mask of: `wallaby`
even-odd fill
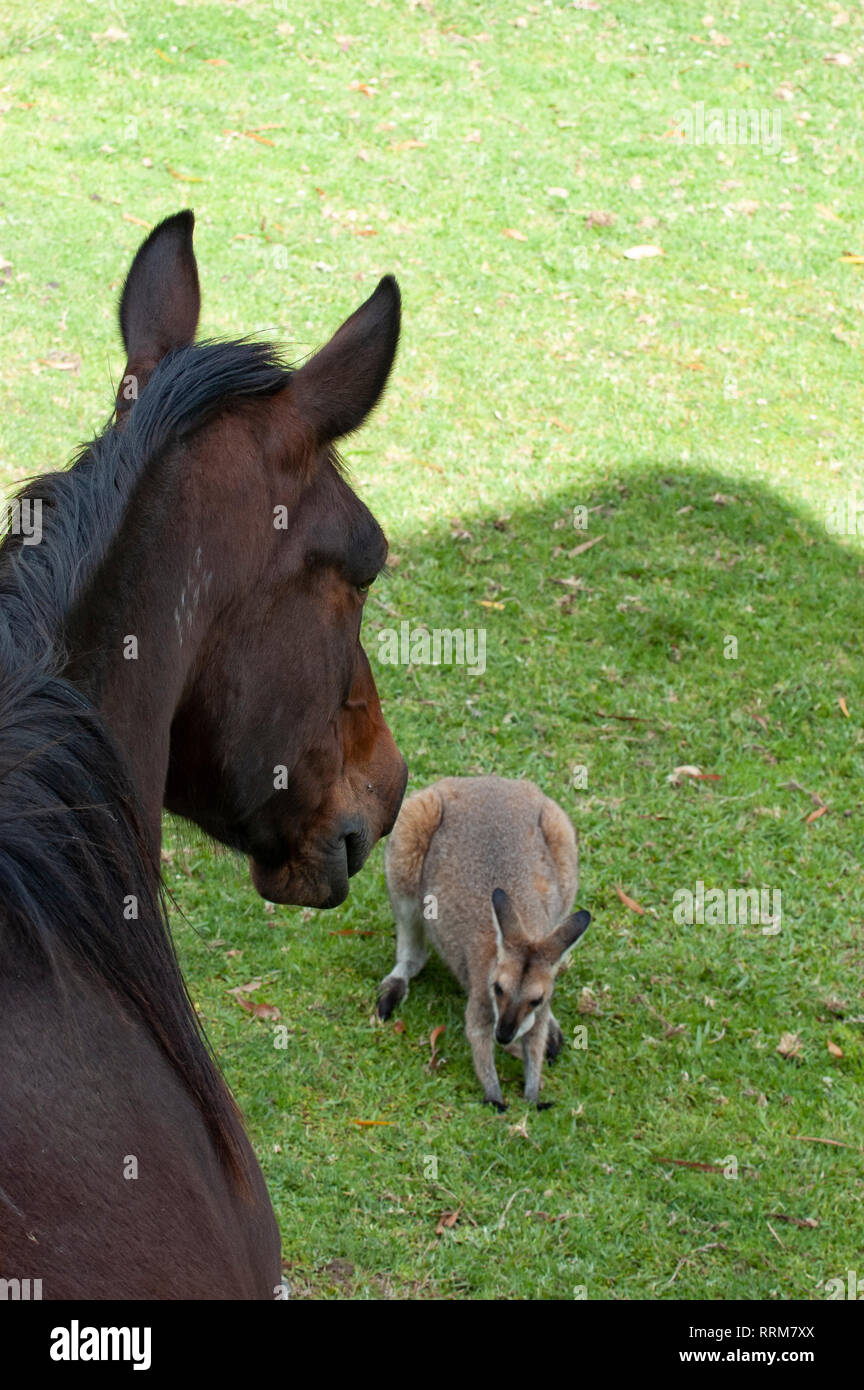
[[[524,1060],[525,1099],[538,1105],[544,1055],[553,1062],[563,1044],[563,1034],[549,1007],[557,968],[588,927],[591,914],[582,910],[567,917],[578,883],[577,835],[564,811],[531,783],[492,777],[446,778],[406,799],[388,841],[385,860],[389,893],[397,925],[397,965],[379,986],[378,1013],[385,1020],[408,993],[408,982],[418,974],[428,958],[427,937],[467,992],[466,1031],[485,1102],[506,1110],[493,1057],[495,1041]]]

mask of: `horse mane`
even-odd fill
[[[273,345],[248,339],[203,342],[176,350],[164,356],[130,412],[124,429],[109,426],[99,437],[82,447],[68,470],[46,473],[27,483],[16,495],[17,502],[41,502],[42,538],[39,544],[24,544],[24,535],[8,533],[0,546],[0,610],[15,633],[17,647],[38,661],[63,656],[60,638],[63,620],[93,576],[113,540],[137,484],[149,467],[171,447],[183,442],[213,418],[241,401],[273,395],[289,383],[292,372]]]
[[[47,969],[60,986],[70,963],[107,986],[154,1037],[198,1104],[222,1160],[241,1186],[248,1186],[243,1135],[236,1106],[215,1062],[182,977],[170,929],[163,886],[146,841],[139,804],[126,761],[98,709],[62,674],[66,658],[62,638],[64,618],[97,572],[144,473],[156,459],[236,401],[273,394],[285,385],[291,373],[270,345],[242,340],[195,345],[173,352],[159,364],[122,430],[111,427],[81,451],[70,469],[34,479],[17,496],[42,501],[42,536],[38,544],[25,544],[21,534],[7,534],[0,547],[0,962],[7,969]]]

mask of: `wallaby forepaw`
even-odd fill
[[[505,1102],[489,1098],[484,1098],[483,1104],[491,1106],[495,1108],[499,1114],[505,1113],[508,1107]]]
[[[555,1102],[551,1101],[538,1101],[536,1107],[538,1111],[548,1110],[554,1106]]]
[[[388,1019],[398,1004],[404,999],[407,992],[407,982],[399,978],[385,981],[381,989],[377,1003],[377,1010],[379,1018],[384,1022]]]

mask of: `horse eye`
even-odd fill
[[[366,582],[355,586],[357,593],[364,598],[369,594],[374,580],[372,578]]]

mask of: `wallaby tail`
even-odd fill
[[[386,855],[387,880],[390,892],[404,899],[409,899],[420,894],[422,871],[429,844],[443,817],[443,800],[435,787],[429,787],[412,795],[404,802],[395,826],[389,838]]]

